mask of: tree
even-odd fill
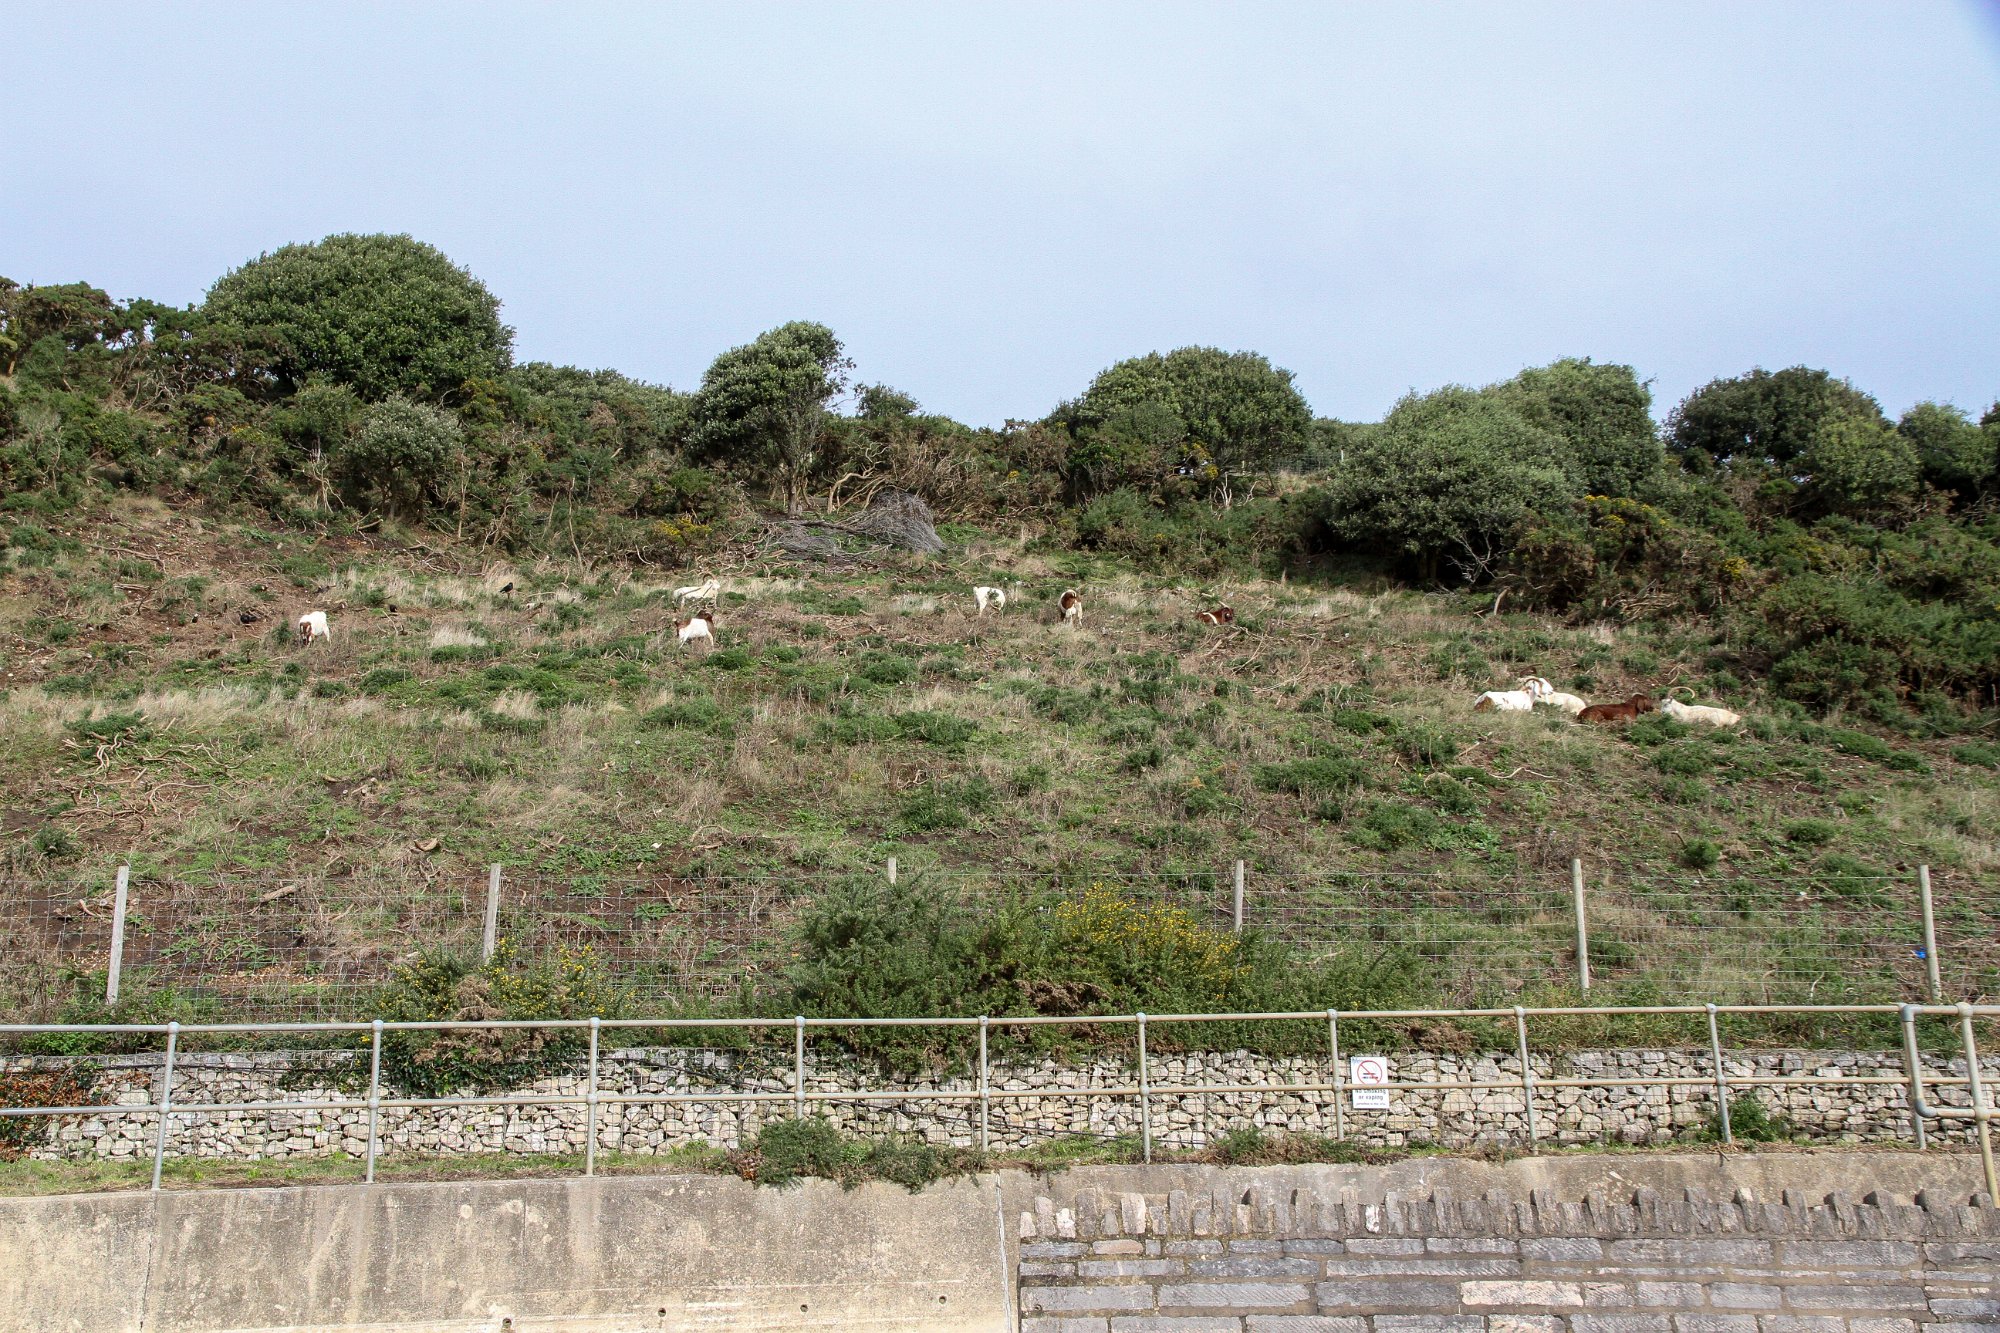
[[[725,351],[710,366],[690,407],[690,445],[699,455],[752,469],[777,479],[788,512],[796,512],[825,441],[829,404],[843,392],[851,365],[838,338],[825,325],[797,320],[763,334],[752,343]]]
[[[1510,380],[1488,390],[1530,424],[1564,439],[1574,454],[1576,475],[1588,493],[1629,498],[1657,469],[1664,454],[1651,416],[1651,394],[1630,366],[1614,364],[1596,365],[1587,358],[1565,358],[1545,367],[1526,369]]]
[[[440,408],[396,396],[371,406],[362,413],[358,428],[335,449],[335,467],[351,488],[375,506],[408,516],[418,516],[441,495],[452,468],[462,460],[463,428],[455,415]]]
[[[83,283],[23,286],[0,276],[0,373],[13,376],[22,357],[42,339],[56,338],[62,351],[77,352],[90,344],[116,344],[132,331],[127,313],[102,290]]]
[[[1225,504],[1230,501],[1233,477],[1306,452],[1312,425],[1311,411],[1293,383],[1292,372],[1274,367],[1260,354],[1188,346],[1163,355],[1155,353],[1122,361],[1100,373],[1075,407],[1073,429],[1100,428],[1122,417],[1128,425],[1147,420],[1147,434],[1158,436],[1157,422],[1133,415],[1149,405],[1164,406],[1178,421],[1187,463],[1201,469]]]
[[[1669,445],[1688,466],[1700,470],[1710,464],[1746,462],[1782,466],[1806,451],[1825,422],[1844,415],[1880,422],[1884,419],[1875,399],[1825,371],[1798,366],[1776,372],[1756,369],[1741,377],[1713,381],[1684,400],[1670,416],[1666,432]]]
[[[1457,385],[1422,396],[1406,395],[1375,431],[1351,450],[1329,484],[1326,517],[1331,531],[1349,543],[1379,545],[1416,562],[1424,578],[1436,579],[1442,560],[1450,559],[1469,578],[1487,572],[1524,519],[1535,509],[1556,513],[1582,493],[1567,469],[1569,450],[1560,438],[1529,423],[1495,397]]]
[[[1925,483],[1954,492],[1966,502],[1977,500],[1995,481],[1996,443],[2000,443],[2000,430],[1974,424],[1966,413],[1952,405],[1922,402],[1909,409],[1897,423],[1896,432],[1916,450]]]
[[[216,322],[276,332],[285,349],[275,368],[287,389],[315,375],[353,386],[363,397],[374,401],[398,393],[435,399],[456,390],[467,380],[501,375],[511,363],[512,330],[499,322],[499,301],[475,278],[436,249],[404,235],[341,234],[310,244],[284,246],[226,274],[210,288],[202,310]]]
[[[887,422],[907,419],[917,415],[921,410],[918,402],[911,396],[885,384],[862,385],[856,390],[857,414],[862,420],[872,422]]]
[[[1859,517],[1878,515],[1899,501],[1914,497],[1918,489],[1922,466],[1916,449],[1902,435],[1882,422],[1855,415],[1839,415],[1824,423],[1795,462],[1806,475],[1805,492],[1824,512]]]

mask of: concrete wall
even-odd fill
[[[368,1329],[376,1333],[527,1330],[608,1333],[693,1329],[1001,1330],[1009,1327],[1010,1275],[1003,1260],[1000,1199],[992,1182],[962,1181],[911,1195],[899,1190],[842,1191],[818,1181],[784,1192],[719,1178],[659,1176],[586,1180],[244,1190],[0,1200],[0,1329],[10,1333]]]
[[[1976,1159],[1961,1154],[1851,1153],[1758,1155],[1593,1155],[1500,1162],[1426,1158],[1384,1167],[1091,1167],[1044,1178],[1015,1172],[935,1186],[917,1194],[877,1185],[846,1193],[817,1182],[783,1193],[721,1178],[656,1176],[0,1199],[0,1333],[137,1333],[365,1329],[383,1333],[630,1333],[707,1328],[1014,1330],[1024,1300],[1029,1331],[1280,1329],[1388,1333],[1479,1329],[1495,1333],[1917,1333],[1916,1325],[1993,1326],[2000,1211],[1967,1206],[1980,1178]],[[1285,1306],[1229,1304],[1225,1288],[1272,1284],[1307,1293]],[[1899,1305],[1834,1305],[1833,1288],[1888,1283]],[[1760,1310],[1727,1305],[1762,1276],[1779,1305]],[[1357,1281],[1372,1304],[1336,1306]],[[1736,1247],[1674,1249],[1710,1239]],[[1314,1269],[1258,1271],[1298,1260]],[[1084,1266],[1167,1264],[1179,1270]],[[1738,1189],[1768,1203],[1734,1203]]]
[[[1920,1326],[1943,1333],[2000,1327],[2000,1211],[1928,1190],[1917,1207],[1875,1190],[1861,1199],[1837,1191],[1816,1202],[1794,1190],[1766,1203],[1745,1191],[1731,1199],[1664,1198],[1651,1186],[1589,1193],[1579,1204],[1536,1190],[1524,1201],[1499,1193],[1468,1198],[1444,1189],[1425,1199],[1363,1202],[1354,1190],[1335,1197],[1299,1190],[1281,1196],[1254,1186],[1244,1194],[1082,1194],[1064,1206],[1045,1196],[1020,1219],[1022,1333],[1521,1333],[1918,1333]]]
[[[1265,1057],[1239,1051],[1166,1055],[1150,1064],[1153,1086],[1259,1085],[1252,1093],[1155,1093],[1150,1112],[1155,1143],[1167,1149],[1203,1147],[1234,1128],[1335,1134],[1372,1146],[1529,1144],[1519,1089],[1451,1090],[1398,1089],[1389,1111],[1336,1110],[1332,1092],[1298,1092],[1286,1086],[1330,1081],[1325,1060]],[[612,1093],[768,1092],[780,1097],[763,1104],[632,1103],[603,1106],[597,1136],[600,1148],[650,1155],[693,1143],[739,1148],[769,1115],[791,1115],[792,1064],[767,1053],[635,1048],[605,1053],[599,1085]],[[1819,1074],[1888,1081],[1747,1089],[1808,1137],[1846,1143],[1903,1141],[1913,1137],[1899,1056],[1881,1052],[1757,1051],[1726,1056],[1731,1079]],[[1085,1099],[1060,1095],[1064,1089],[1133,1086],[1137,1074],[1117,1058],[1073,1062],[1031,1061],[995,1065],[990,1083],[996,1091],[1047,1094],[994,1099],[989,1143],[1002,1151],[1069,1135],[1139,1135],[1137,1097]],[[1664,1144],[1711,1119],[1716,1101],[1711,1084],[1543,1089],[1537,1091],[1537,1144]],[[381,1114],[379,1144],[385,1153],[581,1152],[586,1136],[584,1108],[573,1106],[388,1109]],[[174,1117],[168,1145],[173,1156],[281,1158],[358,1154],[365,1148],[366,1111],[345,1109],[230,1112]],[[312,1075],[327,1053],[187,1054],[177,1063],[173,1100],[178,1103],[333,1099],[357,1094]],[[978,1102],[917,1100],[899,1103],[819,1102],[812,1106],[853,1133],[910,1135],[965,1147],[978,1144]],[[1534,1058],[1537,1077],[1706,1078],[1711,1072],[1707,1051],[1613,1050]],[[84,1116],[59,1121],[44,1156],[149,1157],[157,1123],[147,1117]],[[978,1087],[971,1074],[908,1079],[829,1053],[808,1056],[807,1090],[832,1093],[869,1089],[969,1093]],[[1519,1060],[1510,1054],[1394,1055],[1398,1081],[1494,1081],[1518,1077]],[[159,1056],[103,1057],[100,1091],[122,1105],[154,1105],[160,1092]],[[581,1071],[538,1080],[535,1092],[575,1096],[585,1088]],[[1940,1140],[1966,1139],[1967,1121],[1929,1126]],[[1964,1077],[1963,1061],[1931,1060],[1932,1075]],[[1964,1088],[1940,1087],[1933,1094],[1942,1105],[1966,1104]],[[9,1061],[0,1068],[62,1064],[47,1058]],[[2000,1055],[1986,1075],[2000,1085]]]

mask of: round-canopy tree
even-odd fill
[[[1883,417],[1876,400],[1826,371],[1798,366],[1775,372],[1756,369],[1741,377],[1715,380],[1686,398],[1668,420],[1667,439],[1672,448],[1689,464],[1745,462],[1784,465],[1806,451],[1826,424],[1838,417],[1856,417],[1880,423]]]
[[[1154,353],[1120,362],[1100,373],[1073,409],[1077,422],[1093,425],[1142,419],[1148,409],[1165,408],[1178,422],[1189,460],[1210,469],[1221,497],[1228,502],[1231,477],[1306,452],[1312,425],[1311,411],[1294,384],[1292,372],[1272,366],[1264,356],[1253,352],[1228,352],[1208,347],[1186,347],[1164,354]]]
[[[1565,358],[1545,367],[1527,369],[1488,390],[1530,424],[1559,436],[1571,447],[1578,479],[1589,493],[1620,497],[1634,496],[1639,485],[1658,469],[1663,453],[1651,416],[1651,394],[1629,365],[1595,364],[1588,358]]]
[[[725,351],[711,365],[689,407],[689,443],[699,454],[748,467],[776,477],[788,512],[796,512],[826,439],[828,405],[843,392],[851,365],[838,338],[825,325],[796,320],[764,334],[751,343]]]
[[[207,294],[203,312],[215,321],[276,332],[285,345],[274,367],[289,388],[315,374],[353,386],[364,398],[381,399],[397,392],[432,398],[457,390],[466,380],[500,375],[511,363],[512,330],[498,320],[499,301],[469,272],[456,266],[439,250],[403,235],[340,234],[312,244],[289,245],[255,259],[218,280]]]
[[[1994,486],[2000,461],[2000,430],[1991,424],[1984,428],[1973,423],[1965,412],[1953,405],[1928,402],[1917,403],[1903,415],[1895,429],[1918,453],[1925,483],[1955,492],[1963,503],[1974,501]]]
[[[1560,512],[1581,493],[1569,472],[1570,451],[1562,439],[1531,424],[1493,396],[1455,385],[1422,396],[1408,395],[1394,407],[1379,428],[1353,447],[1328,485],[1327,524],[1341,539],[1359,546],[1374,545],[1414,561],[1425,578],[1436,578],[1442,561],[1450,560],[1471,578],[1487,571],[1504,552],[1504,543],[1531,511]]]

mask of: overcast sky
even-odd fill
[[[8,127],[0,138],[0,273],[30,283],[88,280],[119,296],[193,303],[219,274],[264,250],[341,231],[404,231],[440,247],[499,295],[521,358],[603,367],[690,389],[716,352],[791,318],[822,320],[846,341],[862,379],[898,385],[931,409],[981,424],[1041,415],[1117,358],[1194,343],[1258,350],[1292,371],[1319,414],[1374,420],[1409,388],[1485,383],[1568,354],[1629,363],[1654,382],[1657,414],[1713,377],[1805,362],[1844,374],[1896,412],[1925,397],[1980,410],[2000,394],[2000,4],[1993,0],[1844,4],[1109,4],[517,5],[7,4]]]

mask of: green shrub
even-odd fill
[[[626,998],[603,973],[593,951],[563,949],[552,959],[524,963],[511,941],[503,940],[484,964],[445,950],[432,950],[397,968],[377,994],[374,1013],[391,1022],[566,1019],[619,1016]],[[385,1081],[415,1097],[442,1097],[465,1088],[485,1092],[508,1090],[574,1064],[589,1045],[585,1028],[537,1028],[391,1031],[382,1038],[382,1070]]]
[[[689,697],[656,707],[639,717],[640,725],[648,729],[697,731],[727,737],[733,734],[734,729],[726,713],[713,699],[705,697]]]
[[[1706,871],[1714,868],[1720,858],[1720,849],[1715,842],[1702,838],[1688,838],[1681,843],[1677,859],[1682,866],[1691,870]]]
[[[918,673],[918,665],[915,660],[899,654],[877,650],[864,653],[855,665],[854,675],[875,685],[892,686],[907,683],[915,679]]]
[[[1833,841],[1839,834],[1839,825],[1831,821],[1815,819],[1801,819],[1786,823],[1783,827],[1783,833],[1787,840],[1805,846],[1823,846]]]
[[[978,733],[978,724],[951,714],[928,711],[913,711],[896,714],[893,719],[897,731],[904,737],[925,742],[950,751],[962,751]]]
[[[808,1117],[783,1119],[767,1122],[748,1146],[748,1156],[757,1182],[783,1189],[809,1176],[844,1181],[857,1165],[836,1126],[821,1114]]]
[[[1951,758],[1964,765],[1990,768],[2000,768],[2000,747],[1980,742],[1969,742],[1951,749]]]
[[[912,792],[905,800],[900,811],[900,822],[911,831],[926,832],[965,828],[994,803],[995,795],[990,784],[981,776],[960,781],[930,782]]]
[[[1255,775],[1258,786],[1265,791],[1287,792],[1309,799],[1342,795],[1365,784],[1365,767],[1359,760],[1336,756],[1321,756],[1282,763],[1256,766]]]
[[[150,738],[151,729],[147,720],[141,713],[112,713],[99,717],[70,722],[64,729],[78,741],[92,746],[123,741],[140,741]]]

